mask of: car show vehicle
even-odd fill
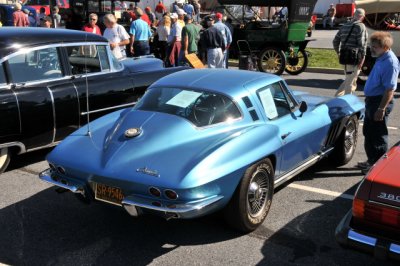
[[[249,43],[251,51],[258,57],[258,69],[261,71],[279,75],[285,71],[290,74],[295,75],[304,71],[308,64],[308,54],[305,49],[309,41],[305,39],[310,26],[312,15],[316,0],[307,0],[299,1],[291,0],[287,1],[281,0],[253,0],[249,1],[239,0],[218,0],[219,3],[225,7],[225,13],[233,19],[234,32],[231,48],[233,54],[238,51],[237,42],[245,40]],[[246,18],[244,10],[241,17],[232,14],[231,9],[229,5],[240,5],[254,7],[266,7],[267,10],[273,7],[280,7],[287,8],[287,14],[273,19],[269,18],[263,19],[257,16],[252,19]]]
[[[400,260],[400,174],[398,170],[400,162],[400,142],[397,142],[373,167],[361,182],[355,194],[352,209],[345,216],[336,228],[336,239],[339,244],[345,247],[351,247],[368,252],[373,253],[378,259],[393,259]]]
[[[129,59],[118,61],[112,54],[108,42],[105,38],[89,33],[58,29],[1,27],[0,32],[0,116],[2,122],[0,128],[0,173],[6,169],[12,155],[55,145],[65,137],[89,121],[114,110],[133,105],[144,92],[147,87],[159,78],[173,72],[187,68],[164,68],[162,61],[154,58]]]
[[[366,12],[366,16],[364,20],[369,36],[376,31],[386,31],[390,32],[393,37],[394,42],[392,48],[392,50],[399,59],[400,61],[400,1],[394,0],[357,0],[356,3],[357,8],[363,8]],[[371,55],[370,49],[368,46],[365,60],[363,65],[361,69],[363,75],[359,75],[359,82],[364,83],[368,77],[375,63],[375,59]]]
[[[155,82],[135,106],[109,114],[90,123],[90,127],[83,127],[73,133],[55,148],[47,157],[50,168],[40,174],[39,179],[71,192],[84,202],[101,201],[121,206],[133,216],[149,213],[163,216],[168,219],[177,218],[195,218],[223,209],[227,221],[231,226],[243,232],[255,230],[266,218],[272,201],[274,189],[302,171],[326,157],[335,165],[343,165],[350,161],[354,153],[357,141],[358,121],[363,115],[364,105],[354,94],[340,97],[324,97],[291,90],[279,76],[253,71],[218,69],[192,69],[174,73]]]

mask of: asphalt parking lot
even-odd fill
[[[249,235],[240,235],[225,225],[219,214],[193,220],[173,220],[167,221],[154,217],[131,218],[123,209],[103,204],[82,205],[71,193],[57,194],[52,187],[43,183],[37,178],[38,172],[48,167],[44,159],[50,149],[29,153],[16,158],[11,164],[9,170],[0,176],[0,257],[0,264],[23,265],[197,265],[396,265],[392,262],[375,260],[371,255],[348,249],[343,249],[335,242],[334,233],[335,227],[351,206],[351,199],[359,182],[364,177],[354,166],[358,161],[365,160],[361,122],[356,153],[351,162],[341,168],[332,168],[328,163],[316,165],[276,190],[270,212],[262,226]],[[305,72],[297,76],[283,76],[292,88],[321,95],[334,95],[343,75],[309,73]],[[399,126],[400,108],[396,106],[389,120],[391,145],[400,139]],[[361,89],[356,93],[363,99]],[[400,93],[395,94],[397,104]]]

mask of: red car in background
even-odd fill
[[[50,13],[49,1],[47,0],[28,0],[24,2],[24,5],[30,6],[34,8],[37,12],[38,15],[40,12],[40,8],[44,7],[46,11],[45,10],[46,15],[49,15]],[[59,8],[69,8],[69,0],[56,0],[56,3]]]
[[[358,187],[355,195],[352,208],[342,220],[336,229],[336,240],[340,245],[357,248],[369,252],[373,252],[376,257],[381,259],[385,259],[389,258],[399,260],[400,258],[400,153],[400,141],[374,165]]]

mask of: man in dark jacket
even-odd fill
[[[201,37],[202,46],[207,52],[207,63],[209,68],[224,68],[224,56],[223,52],[225,48],[225,44],[224,39],[221,33],[218,29],[214,27],[214,20],[210,15],[206,20],[208,28],[203,33]]]

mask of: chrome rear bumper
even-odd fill
[[[352,211],[350,210],[344,217],[339,224],[336,229],[335,234],[336,240],[340,245],[344,246],[348,246],[368,252],[374,253],[372,254],[379,259],[391,259],[400,260],[400,243],[395,243],[392,241],[385,239],[381,239],[374,236],[371,236],[356,230],[350,227],[350,223],[352,218]]]
[[[123,199],[122,204],[126,211],[133,216],[138,216],[138,208],[142,209],[146,209],[158,212],[163,216],[168,219],[175,218],[192,218],[196,217],[201,216],[209,212],[218,206],[218,202],[224,197],[222,196],[216,195],[198,201],[185,203],[175,203],[177,204],[170,203],[166,206],[159,201],[146,199],[140,197],[134,196],[129,196]]]

